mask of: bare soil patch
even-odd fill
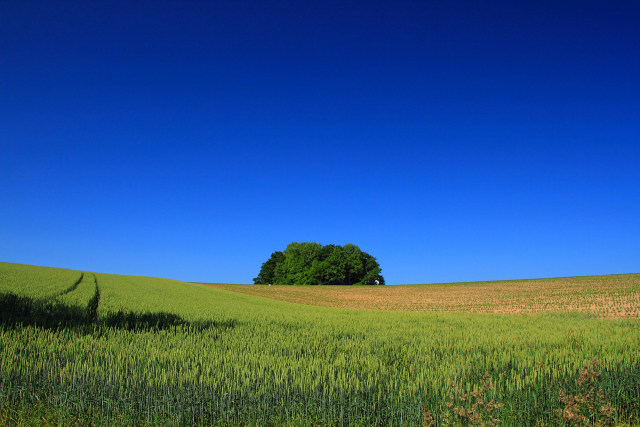
[[[347,308],[404,311],[511,313],[532,313],[550,311],[572,311],[587,312],[603,318],[640,318],[640,274],[613,275],[505,281],[421,285],[353,286],[279,286],[208,284],[221,289],[275,299],[304,304]]]

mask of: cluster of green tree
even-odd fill
[[[282,252],[274,252],[268,260],[262,265],[258,277],[253,279],[255,284],[296,285],[384,285],[384,279],[381,274],[381,269],[376,259],[353,244],[339,245],[323,245],[313,242],[305,242],[299,243],[293,242]]]

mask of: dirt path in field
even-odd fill
[[[419,285],[391,285],[375,287],[351,286],[279,286],[206,284],[213,287],[247,294],[304,304],[350,308],[404,311],[411,311],[509,313],[531,313],[549,311],[575,311],[591,313],[601,318],[640,318],[640,274],[615,275],[506,281]]]

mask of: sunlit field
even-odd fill
[[[606,276],[528,281],[364,288],[292,287],[196,284],[157,278],[124,276],[0,263],[0,424],[157,425],[415,425],[500,422],[504,425],[563,425],[581,420],[568,396],[588,396],[591,389],[598,404],[585,420],[640,425],[640,324],[638,318],[639,275]]]
[[[283,286],[266,286],[210,285],[222,289],[297,303],[335,307],[381,310],[412,311],[506,313],[519,314],[555,311],[559,312],[578,311],[604,318],[640,318],[640,274],[622,274],[618,275],[576,277],[549,279],[417,285],[374,287],[332,286],[305,287]]]

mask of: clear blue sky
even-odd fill
[[[26,1],[0,2],[0,260],[105,272],[168,277],[192,281],[249,283],[269,255],[295,240],[340,244],[351,242],[378,258],[388,283],[421,283],[640,272],[640,3],[636,1],[396,1],[382,2],[200,1]]]

